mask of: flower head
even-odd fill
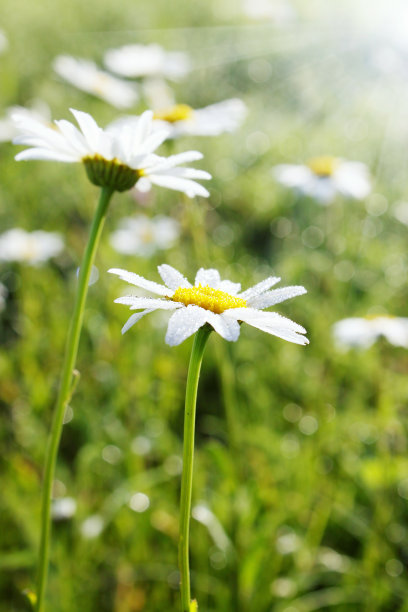
[[[235,131],[244,120],[247,110],[243,101],[237,98],[233,98],[199,109],[194,109],[187,105],[183,104],[179,104],[172,107],[155,112],[154,117],[157,123],[158,127],[166,127],[169,131],[169,138],[174,138],[186,135],[211,136],[217,136],[222,133]]]
[[[273,167],[273,173],[277,181],[283,185],[297,190],[304,194],[313,198],[322,204],[329,204],[335,197],[337,193],[341,194],[346,197],[357,199],[364,199],[371,191],[369,173],[366,165],[360,162],[347,161],[331,156],[322,156],[311,159],[306,165],[299,165],[283,164]]]
[[[129,77],[164,76],[172,80],[179,80],[185,76],[190,70],[190,62],[188,57],[185,53],[179,52],[167,52],[160,46],[156,44],[147,45],[131,44],[115,49],[111,49],[106,52],[104,58],[104,62],[107,68],[113,72],[122,76]]]
[[[408,348],[408,318],[380,315],[378,316],[356,317],[343,319],[334,324],[333,329],[333,335],[338,346],[342,348],[368,348],[373,345],[376,340],[383,336],[391,345]]]
[[[207,323],[226,340],[237,341],[240,331],[240,322],[245,322],[261,330],[289,341],[303,345],[308,343],[304,328],[290,320],[274,312],[263,312],[264,309],[290,298],[307,293],[303,286],[295,286],[270,290],[280,279],[271,276],[242,293],[240,284],[221,279],[218,271],[214,269],[200,269],[196,274],[194,286],[175,269],[163,263],[158,269],[164,285],[149,281],[138,275],[121,269],[112,269],[108,271],[117,275],[123,280],[159,296],[153,297],[125,296],[114,300],[118,303],[129,305],[131,309],[141,311],[132,315],[122,329],[122,334],[146,314],[158,309],[175,311],[169,321],[165,342],[171,346],[178,345]]]
[[[55,58],[53,65],[54,69],[57,74],[76,87],[81,90],[98,97],[117,108],[130,108],[136,103],[139,97],[136,84],[119,79],[98,68],[94,62],[84,59],[77,58],[65,55],[62,55]]]
[[[140,179],[144,184],[144,189],[148,188],[151,183],[184,192],[191,196],[197,195],[208,196],[208,191],[192,179],[211,179],[208,173],[192,168],[179,168],[180,164],[200,159],[203,155],[196,151],[189,151],[166,158],[157,156],[153,152],[167,137],[167,131],[153,131],[153,113],[147,110],[130,126],[114,127],[103,130],[89,114],[71,109],[80,129],[65,120],[55,121],[56,130],[17,112],[13,117],[19,134],[14,140],[15,144],[26,145],[30,147],[16,155],[16,160],[41,160],[84,163],[89,179],[98,186],[107,187],[117,191],[124,191],[133,188]]]
[[[170,248],[174,244],[178,237],[180,232],[180,226],[177,221],[169,217],[160,215],[151,219],[143,214],[136,217],[122,219],[120,226],[116,231],[111,234],[110,241],[115,250],[121,253],[129,255],[137,255],[143,257],[148,257],[152,255],[159,249],[165,249]]]
[[[41,123],[45,126],[49,126],[51,119],[50,110],[47,104],[40,100],[34,100],[32,105],[29,107],[24,107],[16,105],[7,108],[4,117],[0,119],[0,142],[10,142],[17,136],[18,132],[13,116],[17,114],[22,117],[30,118]]]
[[[0,261],[19,262],[24,262],[34,266],[40,265],[61,252],[64,246],[63,240],[59,234],[42,231],[27,232],[20,228],[13,228],[0,235]]]

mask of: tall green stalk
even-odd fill
[[[54,479],[59,444],[61,436],[65,411],[72,392],[73,373],[77,355],[86,298],[93,262],[106,216],[109,203],[113,193],[112,189],[104,187],[101,192],[96,211],[92,223],[88,241],[81,266],[78,281],[78,285],[74,308],[68,333],[61,378],[61,382],[51,430],[46,451],[42,497],[41,530],[36,599],[36,612],[44,612],[44,599],[48,573],[51,527],[51,509],[52,487]]]
[[[208,326],[203,326],[195,335],[190,360],[186,388],[184,429],[183,450],[183,467],[181,487],[180,510],[179,549],[179,558],[180,580],[182,612],[190,612],[196,604],[192,604],[190,597],[189,542],[189,531],[191,512],[193,468],[195,423],[197,391],[202,360],[205,346],[212,329]]]

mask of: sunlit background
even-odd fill
[[[187,104],[196,109],[235,97],[243,101],[248,112],[233,131],[214,136],[183,136],[162,146],[163,155],[192,148],[205,154],[197,166],[211,173],[210,197],[192,199],[157,187],[147,194],[116,194],[110,210],[89,292],[78,362],[81,377],[67,412],[54,491],[53,543],[47,609],[59,612],[178,611],[177,535],[184,391],[191,340],[174,349],[164,344],[167,316],[152,314],[121,337],[128,310],[112,301],[125,292],[124,283],[106,273],[110,267],[126,268],[158,282],[157,265],[169,262],[192,280],[198,267],[213,267],[245,288],[271,274],[282,276],[282,285],[305,285],[309,294],[278,306],[277,311],[306,327],[311,345],[301,348],[243,325],[238,343],[229,344],[213,333],[206,350],[199,389],[191,544],[192,587],[201,612],[408,612],[407,304],[408,250],[408,8],[405,1],[365,0],[213,0],[208,2],[109,0],[35,2],[3,0],[0,5],[0,326],[1,491],[0,500],[0,611],[13,612],[31,610],[26,591],[34,588],[38,543],[42,468],[79,264],[98,193],[79,164],[15,162],[10,107],[34,108],[46,120],[70,117],[69,107],[89,112],[101,124],[169,102]],[[55,72],[55,57],[66,55],[93,61],[102,70],[105,51],[136,43],[187,54],[192,69],[178,80],[141,77],[124,80],[137,85],[139,101],[123,109],[73,85]],[[279,182],[276,166],[309,164],[321,156],[365,164],[371,177],[363,197],[350,197],[341,189],[326,201]],[[37,243],[20,232],[6,242],[5,233],[16,228],[58,234]],[[334,335],[333,325],[346,318],[358,319],[347,341]],[[393,318],[393,333],[384,327]]]

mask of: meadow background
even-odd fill
[[[51,71],[54,56],[66,53],[100,62],[105,49],[135,42],[188,52],[194,65],[190,76],[174,86],[177,100],[198,108],[233,96],[245,100],[249,116],[236,132],[213,138],[186,137],[176,142],[173,150],[199,149],[206,157],[196,166],[211,172],[210,199],[190,201],[176,192],[155,188],[152,199],[141,205],[128,194],[115,194],[96,260],[100,280],[90,287],[77,366],[82,376],[71,402],[72,414],[64,427],[54,496],[75,498],[78,508],[72,519],[55,521],[47,609],[62,612],[103,612],[174,611],[178,610],[177,538],[184,390],[191,340],[174,349],[164,344],[166,318],[151,314],[122,338],[120,330],[129,312],[112,301],[124,291],[124,283],[106,273],[110,267],[122,267],[158,281],[157,264],[169,262],[192,280],[199,266],[219,268],[221,275],[248,287],[271,273],[282,277],[284,285],[303,284],[309,293],[276,309],[306,327],[311,344],[303,349],[243,325],[239,342],[230,345],[213,333],[206,350],[199,389],[194,486],[195,519],[191,528],[192,587],[201,612],[408,611],[408,563],[407,351],[380,341],[366,351],[340,351],[334,345],[331,327],[340,318],[379,313],[407,315],[407,228],[393,213],[408,196],[408,35],[402,17],[404,2],[293,1],[293,19],[249,19],[238,1],[214,0],[206,2],[105,0],[37,2],[1,0],[0,23],[10,45],[0,57],[0,115],[9,106],[44,99],[55,118],[69,118],[68,106],[90,112],[102,126],[117,117],[120,111],[64,82]],[[33,588],[38,541],[42,464],[55,400],[68,322],[71,314],[76,275],[98,193],[79,164],[15,163],[16,146],[0,143],[0,230],[17,227],[61,232],[67,245],[61,255],[40,267],[1,262],[0,277],[8,292],[1,320],[0,391],[1,428],[0,433],[0,611],[21,612],[31,609],[23,590]],[[322,153],[365,162],[372,172],[373,192],[363,203],[338,198],[328,208],[277,185],[270,170],[278,163],[300,163]],[[181,223],[182,233],[175,247],[147,258],[119,255],[108,239],[123,217],[141,213],[170,215]]]

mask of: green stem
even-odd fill
[[[194,445],[195,422],[197,391],[200,371],[205,346],[212,329],[205,325],[195,335],[190,360],[186,387],[185,408],[183,454],[183,467],[181,487],[180,510],[179,557],[181,596],[182,612],[190,612],[190,582],[189,559],[189,530],[191,509]]]
[[[44,598],[48,573],[51,525],[51,506],[52,490],[59,444],[61,436],[65,411],[71,395],[75,363],[77,355],[86,298],[93,262],[105,219],[108,207],[113,191],[107,188],[102,188],[97,208],[92,223],[87,246],[83,257],[78,280],[78,285],[74,308],[68,333],[61,378],[61,382],[50,435],[46,451],[42,497],[41,528],[37,590],[36,612],[44,612]]]

